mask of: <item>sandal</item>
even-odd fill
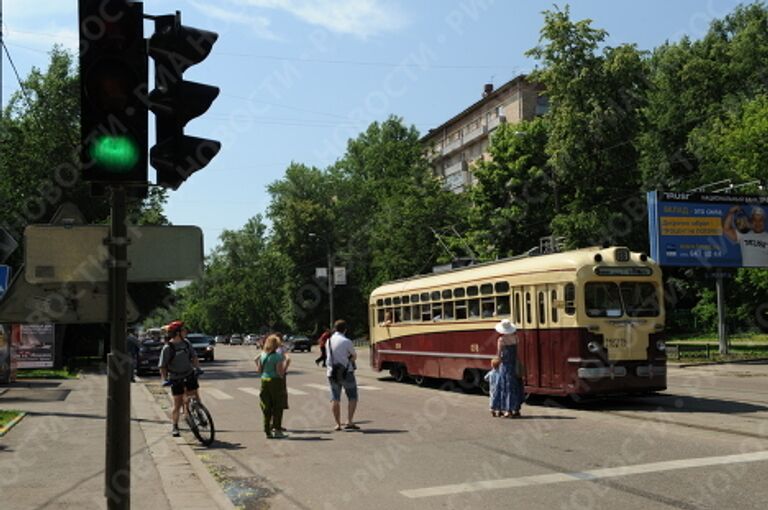
[[[342,430],[342,426],[341,425],[337,425],[334,427],[334,431],[340,431]]]
[[[349,423],[344,426],[344,429],[349,430],[359,430],[360,428],[360,427],[353,423]]]

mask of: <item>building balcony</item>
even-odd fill
[[[451,191],[460,192],[466,188],[470,182],[467,162],[463,161],[445,168],[444,188]]]
[[[470,143],[479,138],[487,133],[485,126],[481,126],[465,134],[463,139],[465,144]]]
[[[458,138],[449,142],[445,142],[442,152],[444,156],[448,154],[453,152],[458,149],[464,144],[461,138]]]

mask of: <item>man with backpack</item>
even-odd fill
[[[334,324],[335,332],[328,341],[326,346],[327,354],[327,376],[330,384],[332,413],[336,424],[335,430],[358,430],[359,426],[355,424],[353,420],[358,400],[358,391],[354,371],[356,367],[355,362],[357,358],[357,354],[351,340],[346,337],[347,323],[343,320],[337,320]],[[340,416],[340,404],[342,387],[346,393],[348,402],[348,422],[342,427]]]
[[[185,338],[188,331],[183,322],[178,320],[167,324],[168,341],[161,351],[158,367],[159,366],[162,382],[170,381],[174,405],[172,413],[172,435],[176,437],[180,436],[178,425],[179,415],[184,402],[185,393],[199,398],[197,391],[199,387],[196,370],[199,370],[199,362],[192,344]]]

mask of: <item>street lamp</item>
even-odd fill
[[[332,330],[334,319],[334,297],[333,293],[334,287],[334,259],[330,243],[327,237],[323,237],[326,245],[327,257],[327,290],[329,298],[329,326]],[[310,238],[321,239],[321,237],[315,233],[311,232],[308,234]]]

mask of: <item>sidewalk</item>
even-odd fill
[[[103,375],[88,374],[77,380],[51,381],[38,380],[15,383],[0,395],[0,407],[25,411],[29,414],[0,440],[0,509],[70,509],[85,510],[105,508],[104,479],[107,378]],[[131,462],[131,507],[137,509],[168,510],[180,508],[233,510],[233,506],[187,443],[185,438],[172,438],[169,432],[169,421],[158,408],[145,386],[138,383],[132,385]]]

